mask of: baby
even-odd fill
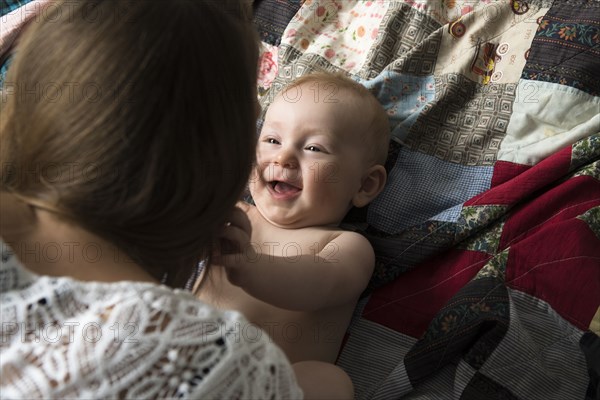
[[[338,226],[351,208],[367,206],[380,192],[386,181],[385,161],[389,142],[389,127],[387,115],[377,100],[366,88],[349,78],[336,74],[316,73],[299,78],[277,95],[267,112],[257,146],[256,164],[248,185],[255,205],[239,203],[228,224],[222,231],[221,251],[212,258],[213,266],[203,280],[200,298],[221,308],[239,310],[253,323],[261,327],[285,352],[292,363],[314,360],[334,364],[358,299],[370,279],[375,263],[374,251],[366,238],[358,233],[343,230]],[[302,387],[302,376],[297,376]]]

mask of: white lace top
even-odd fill
[[[302,397],[287,359],[266,334],[246,321],[239,313],[219,311],[201,302],[187,292],[149,283],[122,282],[116,283],[81,282],[69,278],[38,276],[24,269],[5,243],[0,240],[2,248],[0,274],[0,397],[5,398],[95,398],[140,398],[261,399],[269,398],[290,399]]]

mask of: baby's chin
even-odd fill
[[[261,196],[256,194],[254,190],[254,185],[250,184],[249,187],[249,192],[256,208],[261,215],[266,221],[275,226],[284,229],[301,229],[311,227],[316,228],[321,227],[326,228],[339,227],[341,221],[334,218],[315,218],[307,217],[306,214],[296,215],[283,209],[274,211],[269,205],[262,203]]]
[[[291,217],[284,215],[271,215],[267,212],[263,212],[258,206],[259,211],[266,220],[273,225],[283,229],[292,229],[315,228],[338,228],[341,221],[325,220],[321,220],[298,217]]]
[[[277,215],[273,215],[273,213],[266,212],[258,206],[259,211],[263,217],[263,218],[267,220],[270,224],[283,229],[300,229],[305,228],[311,226],[306,220],[300,219],[291,218],[287,216]]]

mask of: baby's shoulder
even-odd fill
[[[297,239],[306,243],[310,243],[313,247],[322,250],[329,246],[334,246],[338,249],[340,245],[347,246],[357,245],[365,242],[368,243],[367,239],[359,233],[345,230],[337,227],[308,227],[296,230],[294,235]]]
[[[309,248],[314,254],[318,254],[327,260],[331,260],[335,259],[342,260],[346,263],[357,261],[362,264],[366,265],[370,265],[374,255],[373,247],[367,238],[359,232],[350,231],[339,229],[330,229],[329,228],[307,228],[303,234],[301,239],[310,244]]]

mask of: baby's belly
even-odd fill
[[[236,310],[242,313],[250,323],[245,327],[240,326],[237,333],[244,336],[245,340],[258,340],[259,336],[266,335],[284,351],[292,363],[307,360],[318,360],[328,362],[335,362],[345,333],[353,312],[354,304],[313,312],[293,311],[279,308],[252,297],[240,288],[229,283],[224,275],[213,274],[212,281],[208,280],[199,290],[199,298],[204,301],[220,309]]]

